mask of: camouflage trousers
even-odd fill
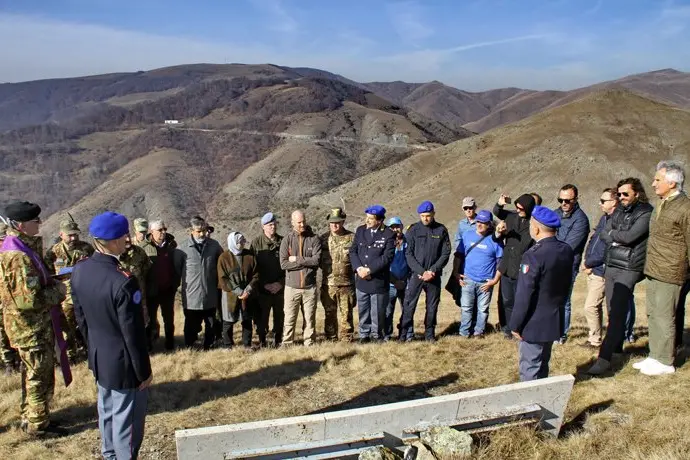
[[[356,301],[354,288],[350,286],[322,286],[321,291],[321,302],[325,311],[325,335],[327,339],[332,340],[340,339],[349,341],[353,340],[354,326],[353,313]],[[338,329],[338,311],[340,316],[340,326]],[[340,335],[337,333],[340,328]]]
[[[77,356],[77,352],[80,347],[83,347],[83,339],[80,332],[79,332],[73,305],[71,301],[62,303],[61,327],[67,346],[67,354],[70,359],[75,359]]]
[[[10,345],[9,339],[5,331],[3,310],[0,304],[0,357],[5,367],[15,368],[17,361],[17,353],[15,349]]]
[[[18,349],[19,357],[23,364],[21,374],[22,391],[21,396],[21,412],[22,424],[26,424],[28,431],[33,431],[43,429],[49,424],[49,404],[53,396],[55,382],[54,367],[55,361],[53,343],[42,346]]]

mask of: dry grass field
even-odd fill
[[[491,334],[482,340],[463,340],[456,336],[459,311],[445,294],[440,311],[438,331],[445,336],[434,346],[423,342],[408,344],[363,345],[323,343],[314,347],[246,352],[240,349],[229,351],[158,353],[153,356],[154,382],[151,392],[146,435],[140,456],[145,459],[175,459],[174,430],[179,429],[301,415],[319,411],[351,408],[445,394],[509,383],[517,381],[517,348],[514,342],[505,341],[500,334]],[[690,370],[684,365],[674,375],[654,378],[641,375],[630,367],[629,362],[644,354],[647,341],[643,283],[638,289],[638,342],[626,348],[630,353],[613,360],[618,373],[598,380],[579,375],[566,412],[566,420],[560,439],[547,439],[526,428],[501,431],[477,441],[475,459],[687,459],[690,455]],[[95,385],[85,363],[75,369],[75,382],[68,388],[58,385],[52,407],[55,418],[70,428],[72,434],[65,438],[41,441],[32,440],[17,429],[19,417],[20,380],[18,376],[0,378],[0,459],[83,459],[99,457]],[[551,375],[576,373],[594,354],[578,345],[587,336],[582,308],[585,278],[579,277],[574,298],[573,327],[570,342],[553,350]],[[494,305],[490,319],[493,323],[497,317]],[[181,313],[178,318],[178,332],[182,323]]]

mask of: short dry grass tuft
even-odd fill
[[[317,412],[352,408],[445,394],[508,383],[517,381],[517,345],[505,341],[500,334],[493,334],[482,340],[462,340],[456,336],[446,335],[434,346],[419,341],[408,345],[393,343],[381,345],[323,344],[309,348],[298,347],[288,350],[271,350],[248,353],[242,350],[201,352],[179,351],[173,354],[157,354],[153,357],[154,377],[142,455],[144,459],[175,459],[174,430],[179,429],[300,415]],[[555,441],[525,428],[500,431],[477,440],[476,459],[686,459],[690,457],[690,370],[685,365],[674,375],[654,379],[638,374],[627,362],[646,352],[646,322],[642,284],[638,297],[638,333],[644,336],[628,349],[633,353],[614,362],[621,370],[615,375],[599,380],[579,376],[571,397],[561,437]],[[22,459],[51,458],[79,459],[99,457],[95,385],[85,363],[75,369],[75,383],[68,389],[58,385],[53,404],[54,417],[71,427],[73,435],[59,440],[31,441],[15,427],[19,419],[19,377],[0,378],[0,458]],[[570,342],[553,350],[551,375],[574,373],[593,357],[593,353],[576,345],[587,336],[582,310],[585,279],[579,279],[575,297],[574,325]],[[458,309],[445,297],[439,316],[439,332],[457,333]],[[419,320],[424,309],[420,303]],[[491,322],[497,319],[492,310]]]

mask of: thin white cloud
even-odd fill
[[[390,19],[391,24],[402,41],[406,43],[415,44],[433,35],[435,30],[426,24],[424,20],[424,11],[422,6],[416,1],[405,1],[401,2],[391,3],[386,5],[386,9]]]
[[[597,0],[595,4],[590,8],[585,11],[585,15],[593,15],[597,13],[601,8],[603,5],[604,0]]]
[[[289,12],[282,0],[251,0],[253,5],[268,16],[267,28],[275,31],[287,33],[293,33],[299,31],[299,23]]]
[[[502,45],[526,41],[546,39],[550,36],[546,34],[532,34],[501,39],[471,43],[443,49],[429,49],[417,50],[390,56],[377,57],[375,60],[384,63],[403,63],[413,68],[438,70],[457,53],[469,50]]]

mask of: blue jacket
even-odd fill
[[[387,227],[382,225],[372,231],[363,225],[356,230],[354,239],[349,251],[351,264],[355,273],[355,286],[357,290],[370,294],[380,294],[388,292],[390,280],[390,266],[395,254],[394,232]],[[358,267],[366,267],[370,269],[370,279],[363,279],[356,275]]]
[[[144,323],[143,310],[141,303],[142,295],[136,278],[122,269],[117,260],[111,256],[96,252],[92,257],[82,260],[75,265],[71,278],[71,293],[76,317],[79,329],[87,343],[89,368],[91,369],[98,384],[107,389],[119,390],[136,388],[151,375],[151,369]]]
[[[561,226],[558,230],[556,235],[557,239],[566,243],[572,248],[575,256],[574,264],[579,267],[585,247],[590,231],[590,224],[587,216],[576,202],[574,209],[568,216],[564,216],[561,207],[554,210],[561,219]]]
[[[584,257],[584,267],[592,269],[592,273],[603,278],[605,269],[605,261],[607,244],[600,238],[600,234],[610,216],[606,214],[604,214],[599,221],[587,246]]]
[[[404,239],[400,247],[401,248],[395,247],[394,257],[390,268],[391,278],[398,280],[402,280],[406,281],[410,274],[410,269],[407,263],[406,256],[407,243]]]
[[[536,343],[550,342],[560,339],[564,324],[565,304],[570,292],[573,274],[572,270],[574,255],[570,246],[554,237],[548,237],[534,244],[522,257],[518,278],[514,304],[509,326],[511,330],[520,333],[524,341]]]

